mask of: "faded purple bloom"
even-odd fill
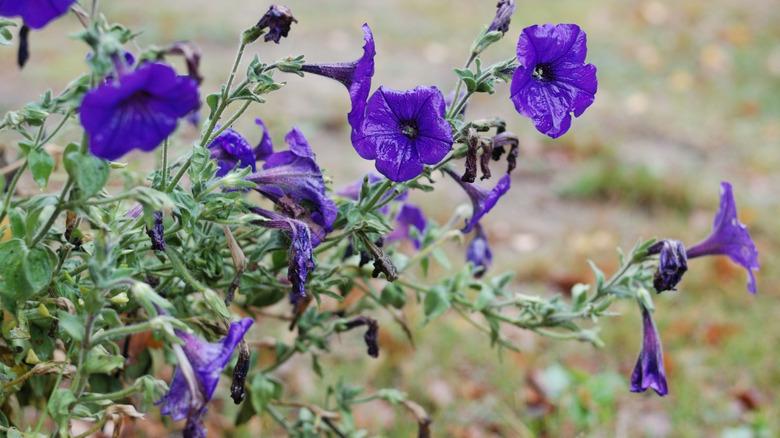
[[[46,26],[50,22],[68,12],[70,8],[77,0],[0,0],[0,16],[5,17],[21,17],[25,25],[33,29],[40,29]]]
[[[345,322],[345,330],[350,330],[359,327],[364,326],[368,327],[364,335],[364,339],[367,349],[368,355],[373,358],[377,358],[379,354],[378,335],[378,323],[375,319],[362,316],[359,316],[349,321]]]
[[[496,14],[488,29],[488,32],[493,31],[498,31],[505,33],[508,31],[512,16],[515,10],[515,0],[499,0],[496,6],[497,8]]]
[[[306,64],[301,67],[301,71],[326,77],[339,81],[348,89],[351,101],[352,108],[348,116],[348,120],[353,130],[353,134],[360,129],[365,113],[366,105],[371,86],[371,81],[374,74],[374,58],[376,54],[373,36],[370,28],[367,24],[363,24],[362,28],[364,35],[363,55],[355,61],[329,64]]]
[[[175,422],[187,418],[187,424],[184,431],[184,437],[206,437],[206,430],[201,421],[207,410],[207,404],[213,396],[221,374],[231,357],[235,349],[253,323],[253,319],[245,318],[237,322],[231,323],[226,337],[215,343],[211,343],[191,334],[177,330],[177,335],[184,341],[183,345],[173,347],[179,362],[168,392],[157,404],[161,404],[161,414],[171,416]]]
[[[492,252],[490,248],[489,243],[480,224],[475,225],[475,234],[468,246],[466,255],[467,261],[474,265],[474,276],[480,278],[489,269],[492,264]]]
[[[263,30],[267,28],[269,32],[264,36],[264,41],[274,41],[277,45],[281,38],[288,36],[292,23],[297,21],[293,16],[289,8],[281,5],[271,5],[269,9],[255,26],[256,29]]]
[[[641,351],[631,377],[631,386],[630,390],[633,392],[643,392],[651,387],[659,396],[665,396],[668,392],[663,360],[663,353],[660,338],[650,312],[641,305],[642,310],[643,324],[643,341]]]
[[[251,167],[254,172],[256,169],[255,152],[247,140],[240,134],[231,128],[227,128],[221,133],[210,143],[208,147],[211,151],[211,158],[217,161],[218,167],[216,177],[222,177],[237,167]]]
[[[313,239],[308,225],[302,221],[289,218],[281,214],[259,208],[253,208],[252,211],[268,219],[267,221],[257,222],[260,226],[282,230],[286,232],[291,240],[288,255],[288,272],[287,276],[292,286],[290,297],[291,304],[295,305],[308,296],[305,287],[309,272],[316,267],[313,255]]]
[[[404,203],[395,219],[396,223],[394,230],[385,237],[388,242],[406,239],[412,242],[415,248],[419,249],[421,246],[420,236],[424,233],[427,226],[427,220],[422,210],[418,207],[409,203]],[[417,236],[412,233],[413,227],[417,232]]]
[[[524,29],[517,44],[517,55],[520,65],[515,71],[511,85],[511,98],[517,111],[533,121],[538,131],[555,139],[567,132],[571,123],[571,113],[578,118],[593,102],[597,88],[596,67],[585,62],[587,52],[586,35],[576,24],[547,24],[530,26]]]
[[[378,171],[391,180],[398,182],[407,181],[421,174],[424,164],[433,165],[439,163],[450,151],[453,143],[451,126],[445,118],[445,101],[440,91],[435,87],[420,87],[407,91],[398,91],[380,87],[368,101],[365,118],[359,132],[353,136],[353,145],[360,156],[365,159],[376,160],[375,166]]]
[[[468,195],[471,201],[473,209],[471,218],[467,220],[462,232],[467,233],[471,231],[478,223],[484,215],[485,215],[495,206],[497,202],[503,195],[507,193],[511,186],[511,179],[509,175],[505,175],[500,178],[498,182],[491,190],[487,191],[474,184],[463,182],[459,176],[449,169],[443,170],[454,179],[464,190]]]
[[[154,149],[173,133],[180,119],[195,111],[200,105],[199,95],[196,81],[186,76],[179,76],[170,66],[160,63],[144,63],[131,72],[121,72],[118,79],[100,85],[86,94],[81,104],[80,113],[81,122],[88,135],[90,150],[94,155],[107,160],[114,160],[135,149],[150,151]]]
[[[147,227],[147,234],[150,238],[151,244],[152,249],[156,251],[165,251],[166,245],[164,238],[163,213],[160,211],[155,211],[153,214],[153,223],[151,228]]]
[[[659,262],[657,270],[654,276],[653,285],[658,293],[669,290],[675,290],[676,286],[681,280],[688,268],[687,263],[686,249],[682,242],[675,240],[663,240],[655,244],[648,249],[648,254],[659,254]]]
[[[721,188],[720,207],[715,217],[712,232],[708,238],[701,242],[688,248],[687,255],[689,259],[709,255],[727,255],[731,260],[745,268],[749,276],[747,288],[750,293],[757,293],[757,287],[754,271],[759,270],[758,251],[745,225],[738,220],[736,205],[731,184],[727,182],[721,182]]]
[[[200,72],[200,63],[202,54],[200,48],[190,41],[177,41],[162,51],[164,54],[173,55],[178,55],[183,57],[187,66],[188,74],[191,78],[195,79],[199,86],[203,81],[203,77]]]
[[[326,194],[324,180],[320,169],[316,162],[314,153],[300,130],[293,128],[284,138],[290,149],[268,155],[262,168],[249,175],[247,179],[257,184],[256,190],[274,202],[285,216],[305,221],[311,230],[314,247],[318,244],[332,228],[338,212],[336,205]]]

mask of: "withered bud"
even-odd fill
[[[364,335],[364,340],[367,347],[367,351],[368,355],[374,358],[377,358],[379,354],[378,337],[378,323],[375,319],[359,316],[345,323],[345,331],[358,327],[366,325],[368,328]]]
[[[180,41],[174,43],[163,51],[164,54],[169,55],[175,55],[182,56],[185,60],[187,67],[189,76],[194,79],[200,84],[203,82],[203,77],[200,73],[199,69],[201,57],[201,51],[194,43],[187,41]]]
[[[293,16],[289,8],[281,5],[272,5],[269,9],[253,28],[259,32],[255,39],[261,35],[264,30],[268,30],[264,37],[264,42],[273,41],[278,44],[281,38],[288,36],[292,23],[297,21]]]
[[[245,383],[250,364],[250,352],[247,344],[243,339],[239,345],[239,352],[237,362],[233,371],[231,389],[231,397],[235,404],[240,404],[244,399],[246,394],[245,389]]]

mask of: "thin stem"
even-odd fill
[[[7,189],[7,193],[3,202],[2,212],[0,214],[0,222],[5,218],[13,196],[15,193],[18,182],[21,176],[28,167],[28,162],[29,161],[25,160],[21,168],[18,169],[14,175]]]
[[[66,195],[70,190],[73,185],[73,180],[69,177],[59,196],[57,206],[37,235],[33,240],[30,246],[33,247],[39,243],[43,239],[66,205],[65,198]]]

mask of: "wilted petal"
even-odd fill
[[[497,7],[496,14],[487,31],[498,31],[505,33],[508,31],[512,16],[515,10],[515,0],[499,0],[496,6]]]
[[[687,259],[685,246],[682,242],[675,240],[665,240],[657,243],[647,250],[651,254],[659,253],[659,261],[657,270],[654,276],[653,284],[658,293],[669,290],[675,290],[676,286],[681,280],[684,274],[687,270]]]
[[[215,177],[222,177],[237,167],[251,167],[252,171],[256,171],[255,153],[246,139],[236,131],[231,128],[227,128],[214,139],[208,147],[211,151],[212,159],[217,160],[218,169]]]
[[[414,244],[415,248],[419,249],[421,245],[420,238],[412,235],[412,228],[416,229],[418,237],[422,235],[427,227],[427,220],[422,210],[418,207],[408,203],[404,203],[395,219],[396,225],[393,231],[386,236],[387,242],[397,240],[408,239]]]
[[[485,190],[474,184],[463,182],[460,177],[449,169],[444,170],[449,175],[462,187],[469,197],[472,203],[472,216],[466,223],[462,231],[464,233],[469,233],[478,223],[496,204],[501,197],[508,192],[511,186],[511,179],[509,175],[505,175],[501,177],[496,185],[489,191]]]
[[[478,223],[475,227],[475,234],[468,246],[466,255],[467,261],[473,264],[475,268],[474,275],[478,278],[482,276],[489,269],[492,264],[492,253],[486,236],[481,226]]]
[[[663,360],[663,354],[661,342],[651,314],[642,305],[643,329],[643,339],[642,348],[633,372],[631,376],[631,392],[643,392],[651,387],[659,396],[665,396],[668,392]]]
[[[50,22],[68,12],[70,8],[77,0],[0,0],[0,16],[5,17],[21,17],[25,25],[33,29],[40,29],[46,26]]]

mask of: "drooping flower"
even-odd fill
[[[659,264],[653,280],[654,287],[658,293],[669,290],[675,290],[676,286],[681,280],[687,269],[687,258],[685,246],[682,242],[675,240],[664,240],[656,243],[648,249],[648,254],[659,254]]]
[[[445,118],[445,101],[440,91],[435,87],[420,87],[403,92],[380,87],[368,100],[365,118],[359,131],[353,137],[353,145],[360,156],[365,159],[376,160],[375,166],[378,171],[391,180],[398,182],[407,181],[421,174],[425,165],[433,165],[439,163],[450,151],[453,143],[451,126]]]
[[[650,312],[643,306],[641,306],[642,310],[643,326],[643,341],[640,353],[631,377],[631,386],[630,390],[633,392],[643,392],[651,387],[659,396],[665,396],[668,392],[667,384],[663,360],[663,353],[660,338]]]
[[[292,286],[290,294],[290,300],[293,305],[297,305],[301,300],[307,297],[306,287],[305,287],[309,272],[316,267],[313,256],[313,237],[307,224],[302,221],[290,218],[278,213],[254,207],[252,211],[268,219],[258,223],[260,226],[282,230],[286,232],[290,238],[290,245],[288,255],[288,272],[287,276]]]
[[[364,117],[367,101],[371,86],[371,81],[374,74],[374,58],[376,53],[373,35],[370,28],[367,24],[363,24],[362,28],[364,35],[363,55],[355,61],[329,64],[305,64],[301,67],[301,71],[326,77],[339,81],[347,88],[351,101],[351,110],[347,117],[353,131],[353,135],[360,127]]]
[[[165,251],[166,247],[164,236],[163,214],[160,210],[153,212],[153,222],[151,227],[147,227],[147,234],[150,239],[152,249],[156,251]]]
[[[488,32],[493,31],[498,31],[504,33],[508,31],[512,16],[515,10],[515,0],[499,0],[496,6],[496,14],[488,29]]]
[[[268,31],[264,38],[264,42],[273,41],[278,44],[281,38],[288,36],[292,23],[297,21],[293,16],[289,8],[281,5],[271,5],[269,9],[258,22],[254,28],[262,31],[268,28]]]
[[[746,269],[749,278],[747,288],[750,293],[757,293],[757,287],[754,271],[759,270],[758,251],[745,225],[738,220],[736,205],[731,184],[727,182],[721,182],[721,188],[720,207],[714,219],[712,231],[709,237],[699,243],[688,248],[687,255],[688,259],[710,255],[726,255],[734,262]]]
[[[177,41],[163,50],[162,53],[166,55],[177,55],[183,57],[187,66],[188,74],[191,78],[195,79],[199,85],[202,83],[204,78],[200,72],[200,63],[202,54],[200,48],[190,41]]]
[[[496,185],[491,190],[485,190],[474,184],[463,182],[459,176],[449,169],[443,170],[454,179],[463,189],[469,197],[472,203],[472,215],[466,222],[462,232],[467,233],[474,229],[478,223],[496,204],[501,197],[508,192],[511,186],[511,179],[509,175],[505,175],[501,177]]]
[[[237,167],[251,167],[254,172],[256,169],[256,163],[255,152],[247,140],[239,133],[231,128],[227,128],[221,133],[210,143],[208,147],[211,151],[211,158],[217,161],[218,167],[216,177],[222,177]]]
[[[183,345],[173,347],[179,362],[168,392],[159,402],[162,414],[171,416],[175,422],[187,418],[187,424],[184,431],[184,437],[206,437],[206,430],[201,421],[207,410],[207,404],[213,396],[221,374],[231,357],[235,349],[253,323],[253,319],[245,318],[237,322],[231,323],[227,335],[221,340],[215,343],[210,343],[194,335],[178,330],[177,335],[184,341]]]
[[[344,330],[347,331],[359,327],[364,326],[368,327],[364,335],[364,341],[366,345],[368,355],[373,358],[377,358],[379,354],[378,335],[378,330],[379,328],[378,323],[375,319],[362,316],[357,317],[344,323]]]
[[[385,237],[388,242],[406,239],[412,242],[415,248],[419,249],[421,246],[420,236],[424,233],[427,227],[427,220],[422,210],[418,207],[409,203],[404,203],[395,219],[396,224],[394,230]],[[412,229],[416,229],[416,235],[412,233]]]
[[[572,113],[578,118],[593,102],[597,88],[596,67],[585,62],[587,52],[586,35],[576,24],[546,24],[527,27],[522,32],[517,45],[517,55],[520,66],[515,71],[511,85],[511,98],[517,111],[533,121],[538,131],[555,139],[567,132],[570,127]]]
[[[80,113],[81,122],[88,135],[90,150],[94,155],[107,160],[114,160],[135,149],[150,151],[154,149],[173,133],[177,126],[179,120],[196,110],[201,105],[196,81],[186,76],[179,76],[170,66],[160,63],[143,63],[131,72],[119,72],[118,78],[100,85],[86,94],[81,104]]]
[[[251,174],[246,178],[256,184],[256,190],[275,203],[280,210],[288,217],[304,221],[310,228],[314,247],[318,244],[332,228],[338,212],[335,204],[326,194],[324,180],[320,169],[315,160],[315,156],[310,146],[300,130],[293,128],[284,138],[290,150],[273,153],[267,156],[262,168]]]
[[[25,25],[33,29],[40,29],[44,27],[53,20],[65,14],[77,0],[0,0],[0,16],[9,18],[16,17],[21,17]]]
[[[486,236],[480,224],[475,225],[475,234],[468,246],[466,255],[467,261],[474,265],[474,273],[475,277],[480,278],[489,269],[492,264],[492,253]]]

